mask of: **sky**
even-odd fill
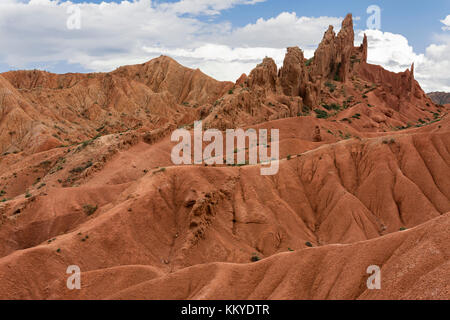
[[[369,41],[369,62],[381,65],[389,70],[397,72],[403,71],[415,63],[416,78],[425,91],[450,91],[450,0],[417,1],[413,0],[313,0],[173,0],[169,1],[157,0],[102,1],[96,0],[0,0],[0,72],[21,69],[39,69],[57,73],[76,72],[107,72],[123,65],[142,63],[164,54],[172,57],[185,66],[199,69],[216,79],[234,81],[243,73],[248,73],[266,56],[271,56],[281,68],[287,46],[299,46],[304,52],[306,57],[311,57],[329,25],[333,25],[337,33],[343,18],[348,12],[353,14],[355,26],[355,45],[359,45],[365,32]]]

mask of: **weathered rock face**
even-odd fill
[[[367,63],[367,37],[356,49],[351,43],[351,17],[347,17],[338,36],[329,28],[314,58],[306,61],[300,48],[289,48],[279,73],[274,61],[268,57],[248,76],[242,75],[235,84],[216,81],[197,70],[185,68],[166,56],[144,64],[124,67],[110,73],[56,75],[38,71],[11,72],[0,75],[0,150],[4,151],[0,156],[0,299],[248,299],[424,299],[448,299],[450,204],[450,106],[436,106],[424,94],[414,77],[414,66],[402,73],[394,73]],[[182,126],[189,129],[195,120],[203,120],[204,129],[279,129],[279,172],[273,177],[262,176],[258,165],[226,166],[174,165],[171,155],[174,145],[170,138],[172,131]],[[367,265],[383,266],[383,290],[366,290]],[[67,264],[76,263],[83,271],[83,290],[67,290]],[[248,148],[243,152],[248,158],[253,148]],[[251,264],[257,254],[260,262]]]
[[[211,126],[219,128],[231,128],[236,124],[243,125],[310,113],[314,109],[320,108],[325,105],[329,109],[321,116],[328,117],[329,113],[336,114],[338,107],[362,104],[371,105],[374,99],[374,104],[382,104],[384,109],[379,114],[369,113],[372,118],[378,120],[364,126],[369,129],[392,125],[400,128],[405,125],[404,117],[393,115],[393,110],[408,113],[407,117],[419,119],[423,116],[423,107],[432,103],[424,94],[419,85],[414,79],[414,67],[403,73],[396,74],[387,71],[380,67],[367,64],[368,46],[367,36],[365,34],[361,46],[355,47],[352,15],[350,14],[343,20],[341,29],[336,36],[332,26],[328,28],[312,59],[306,60],[303,51],[297,47],[288,47],[282,67],[277,71],[277,67],[273,59],[267,58],[252,71],[248,77],[244,74],[236,81],[234,93],[219,100],[213,114],[205,116]],[[391,123],[384,120],[387,112],[389,119],[398,118]],[[346,119],[353,114],[342,117]],[[356,114],[362,114],[359,109]]]
[[[264,88],[265,92],[269,91],[275,93],[285,95],[289,97],[298,97],[302,98],[303,104],[310,109],[319,103],[322,83],[328,80],[332,80],[341,82],[345,82],[353,71],[356,65],[367,61],[367,37],[364,37],[363,44],[359,47],[354,47],[354,35],[352,15],[350,13],[343,21],[341,29],[337,37],[331,25],[325,33],[323,39],[319,45],[312,60],[307,62],[305,58],[302,50],[297,47],[288,48],[283,64],[277,76],[276,72],[277,68],[274,61],[269,58],[264,59],[263,63],[257,66],[250,75],[248,81],[248,86],[253,89],[256,87]],[[245,78],[241,77],[237,84],[241,85],[245,82]]]
[[[311,73],[314,78],[322,77],[327,79],[333,71],[336,59],[336,46],[335,33],[332,26],[329,26],[328,30],[325,33],[323,39],[319,45],[314,55],[312,66],[312,71]]]
[[[321,134],[321,130],[319,126],[315,126],[313,138],[314,143],[315,142],[321,142],[322,140]]]
[[[306,92],[306,86],[308,79],[308,77],[305,65],[305,60],[303,55],[303,51],[297,47],[292,47],[287,49],[287,53],[284,60],[283,66],[280,70],[279,74],[281,87],[284,94],[288,96],[304,96]]]
[[[411,69],[400,73],[396,73],[388,71],[379,66],[364,63],[359,65],[357,71],[360,78],[375,84],[383,89],[377,92],[386,96],[390,96],[395,100],[392,104],[392,107],[398,106],[405,101],[414,102],[413,104],[422,104],[419,102],[424,102],[430,105],[434,103],[431,100],[422,89],[414,77],[414,64],[412,64]]]
[[[335,71],[335,76],[336,80],[346,81],[351,70],[350,59],[354,50],[354,35],[352,15],[350,13],[344,20],[342,24],[342,28],[339,33],[337,37],[337,63]]]
[[[312,69],[312,76],[316,78],[329,79],[344,82],[349,79],[349,76],[352,72],[355,63],[367,62],[367,38],[365,35],[362,45],[359,47],[354,47],[354,33],[352,15],[348,14],[342,23],[342,27],[337,36],[336,36],[332,26],[326,31],[322,41],[315,53]]]
[[[275,92],[277,84],[277,66],[272,58],[265,58],[262,63],[257,66],[250,74],[248,78],[248,83],[249,87],[253,89],[258,88]]]
[[[233,87],[233,83],[217,81],[197,70],[190,69],[182,66],[169,57],[162,56],[146,63],[122,67],[110,73],[72,74],[59,75],[37,70],[7,72],[0,75],[0,153],[11,153],[25,150],[30,153],[40,152],[58,146],[71,144],[88,140],[99,134],[105,134],[146,127],[150,130],[169,124],[180,125],[194,121],[200,111],[200,106],[211,104]]]
[[[363,42],[360,48],[361,54],[362,52],[361,58],[362,56],[362,62],[367,62],[368,52],[368,43],[367,36],[368,35],[364,34]]]
[[[228,82],[219,82],[203,73],[198,69],[194,69],[186,68],[170,57],[165,56],[161,56],[144,64],[120,67],[110,74],[115,75],[128,79],[132,79],[143,84],[151,89],[154,93],[168,92],[177,99],[177,103],[204,104],[213,102],[224,93],[233,85]]]

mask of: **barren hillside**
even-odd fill
[[[243,75],[234,83],[216,81],[199,71],[183,67],[171,58],[163,56],[140,65],[126,66],[109,73],[57,75],[42,71],[11,71],[0,75],[0,299],[378,299],[449,299],[450,291],[450,107],[433,103],[414,78],[414,67],[401,73],[393,73],[367,63],[367,37],[359,47],[354,47],[353,18],[348,14],[338,35],[330,26],[312,59],[307,60],[299,47],[288,48],[283,66],[279,67],[268,57],[248,75]],[[260,165],[174,165],[171,160],[171,132],[182,127],[192,131],[195,120],[203,120],[204,127],[222,130],[232,128],[279,129],[279,173],[273,176],[261,176]],[[66,286],[68,265],[78,265],[82,272],[82,290],[69,291]],[[381,290],[368,290],[366,268],[371,265],[381,266],[383,285]],[[251,150],[245,149],[247,160]]]

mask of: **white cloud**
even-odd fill
[[[450,30],[450,15],[447,15],[445,19],[440,21],[446,26],[444,26],[442,28],[442,30]]]
[[[266,56],[274,57],[278,65],[282,63],[286,47],[296,45],[305,49],[305,56],[311,56],[328,25],[339,26],[341,18],[329,17],[297,17],[295,13],[282,13],[276,17],[267,20],[259,19],[255,23],[236,29],[228,22],[217,23],[214,18],[206,23],[195,15],[213,15],[237,5],[252,5],[264,0],[183,0],[173,3],[157,3],[150,0],[123,1],[119,3],[83,3],[78,5],[81,10],[81,30],[68,30],[65,23],[69,15],[66,10],[72,3],[66,1],[46,0],[33,0],[28,3],[21,3],[17,0],[0,1],[0,36],[4,50],[0,51],[0,61],[9,65],[13,68],[48,67],[60,61],[65,63],[78,64],[88,70],[97,71],[109,71],[121,65],[140,63],[163,54],[171,55],[181,63],[190,67],[199,68],[220,80],[235,80],[243,73],[247,73]]]
[[[182,0],[171,3],[147,0],[138,0],[96,4],[87,2],[78,5],[81,10],[81,30],[67,30],[66,23],[68,16],[67,9],[73,3],[63,0],[0,0],[0,38],[2,42],[0,53],[0,65],[6,64],[13,68],[33,68],[37,66],[48,68],[53,65],[77,64],[90,71],[110,71],[122,65],[141,63],[163,54],[169,55],[188,67],[199,68],[204,72],[220,80],[235,80],[243,73],[248,73],[266,56],[272,57],[280,67],[287,47],[298,46],[304,50],[306,57],[311,57],[329,25],[339,30],[342,17],[302,17],[293,12],[284,12],[275,17],[258,20],[242,27],[235,27],[229,22],[218,22],[215,17],[225,10],[240,5],[253,5],[266,0]],[[449,76],[446,72],[449,68],[449,37],[443,35],[422,54],[416,54],[404,36],[372,30],[366,31],[369,37],[369,60],[394,71],[403,71],[415,61],[417,78],[426,90],[450,90]],[[450,21],[450,15],[441,22],[448,28]]]
[[[161,53],[172,57],[178,61],[182,61],[190,65],[194,65],[201,69],[206,73],[215,78],[234,81],[238,79],[242,73],[247,73],[251,70],[266,57],[270,57],[274,59],[277,64],[281,66],[287,49],[270,48],[264,47],[240,48],[232,48],[225,45],[211,44],[207,44],[194,49],[168,49],[157,47],[144,47],[144,50],[151,54],[155,55]]]
[[[317,47],[329,25],[333,25],[336,30],[340,29],[342,18],[336,17],[298,17],[295,12],[283,12],[277,16],[266,20],[262,18],[258,19],[254,24],[249,24],[233,31],[228,39],[223,42],[230,44],[245,44],[250,43],[255,46],[267,47],[284,48],[291,46],[297,45],[304,49],[313,49]]]
[[[450,91],[450,76],[446,70],[450,70],[450,40],[441,44],[433,44],[429,46],[424,54],[419,54],[413,51],[413,47],[409,45],[408,41],[403,35],[375,30],[365,30],[358,33],[357,41],[361,41],[365,32],[368,38],[368,62],[381,65],[388,70],[395,72],[400,72],[410,68],[413,62],[415,65],[415,77],[426,92],[435,91]],[[446,38],[440,37],[441,41]]]
[[[399,34],[395,34],[388,32],[384,32],[377,30],[367,30],[359,32],[357,40],[362,40],[364,33],[367,35],[368,41],[368,60],[370,63],[379,64],[392,71],[396,72],[400,72],[410,67],[413,62],[419,63],[424,60],[424,55],[418,55],[414,52],[413,47],[409,45],[408,40],[403,36]]]
[[[167,10],[173,13],[178,14],[192,14],[197,15],[201,14],[208,15],[216,15],[220,14],[220,11],[228,9],[240,4],[250,5],[266,1],[267,0],[182,0],[175,3],[164,3],[160,6],[163,10]]]

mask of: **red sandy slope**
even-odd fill
[[[141,65],[122,67],[111,73],[56,75],[40,71],[17,71],[0,74],[0,151],[0,257],[0,299],[415,299],[448,299],[450,283],[450,131],[449,106],[434,105],[414,79],[413,68],[397,74],[367,63],[367,40],[359,47],[353,47],[353,23],[349,14],[338,36],[330,27],[312,60],[306,61],[300,48],[289,48],[281,70],[269,58],[235,83],[219,82],[195,70],[183,67],[168,57],[161,57]],[[202,120],[205,128],[231,128],[280,129],[280,170],[276,176],[261,176],[259,166],[173,166],[170,155],[174,143],[170,142],[170,132],[181,126],[191,130],[194,120]],[[68,291],[66,269],[70,264],[81,267],[82,290]],[[382,290],[367,290],[367,271],[369,265],[378,265],[382,271]]]

